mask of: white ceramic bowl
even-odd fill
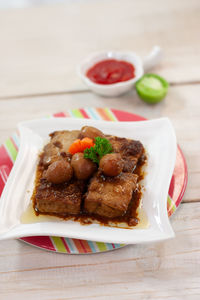
[[[153,68],[157,64],[159,63],[162,58],[163,54],[162,53],[162,49],[158,46],[154,46],[151,51],[143,60],[133,52],[113,51],[96,52],[87,57],[78,67],[78,73],[83,82],[94,92],[103,96],[109,96],[111,97],[118,96],[128,91],[133,87],[135,82],[143,75],[143,73]],[[90,80],[86,75],[87,70],[89,69],[97,63],[106,59],[110,59],[123,60],[128,62],[134,65],[135,69],[135,74],[136,76],[132,79],[122,82],[107,85],[103,84],[97,84]]]
[[[131,52],[123,52],[108,51],[104,52],[99,52],[92,54],[83,61],[78,68],[78,73],[83,82],[94,92],[101,95],[113,97],[114,96],[118,96],[126,92],[132,88],[134,84],[143,74],[144,73],[143,68],[142,60],[135,53]],[[131,63],[135,68],[135,77],[132,79],[125,81],[117,83],[105,85],[106,84],[99,84],[95,83],[89,79],[86,75],[87,70],[89,69],[97,63],[101,61],[107,59],[111,59],[122,60]]]

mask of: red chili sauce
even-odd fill
[[[112,59],[107,59],[109,60],[104,60],[100,62],[99,62],[93,66],[86,72],[86,76],[92,81],[95,83],[100,84],[110,84],[117,83],[129,80],[135,77],[135,70],[134,66],[130,63],[123,61]]]

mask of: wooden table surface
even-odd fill
[[[143,299],[200,299],[200,142],[200,0],[170,0],[166,1],[152,0],[146,1],[118,0],[107,0],[97,1],[85,0],[16,9],[5,9],[0,11],[0,140],[1,143],[15,130],[19,121],[45,116],[50,113],[64,111],[69,108],[90,107],[109,107],[126,110],[141,115],[150,119],[165,116],[169,117],[174,126],[178,141],[187,160],[189,176],[188,185],[180,207],[170,220],[176,235],[175,239],[144,245],[130,245],[115,251],[90,255],[73,255],[57,254],[37,249],[16,240],[0,241],[0,299],[114,299]],[[152,106],[143,103],[133,91],[119,98],[104,98],[89,92],[76,75],[76,65],[87,55],[93,51],[107,49],[121,50],[125,49],[132,50],[144,57],[156,43],[164,49],[165,57],[159,66],[153,71],[165,77],[171,84],[168,95],[164,101],[159,104]]]

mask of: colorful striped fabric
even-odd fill
[[[62,253],[77,254],[81,254],[102,252],[120,248],[126,245],[118,244],[96,242],[59,237],[36,236],[34,237],[30,237],[22,238],[23,241],[29,244],[48,250]],[[137,121],[146,120],[143,117],[130,113],[108,108],[83,108],[79,109],[73,109],[51,115],[50,117],[64,117],[81,118],[111,121]],[[179,147],[178,146],[178,151],[176,165],[170,186],[167,207],[169,216],[174,213],[182,198],[187,182],[187,169],[184,157]],[[15,133],[11,137],[6,140],[4,144],[0,146],[0,196],[17,155],[20,140],[19,139],[19,134]]]
[[[118,120],[113,110],[106,108],[87,108],[83,109],[74,109],[63,112],[57,113],[52,115],[52,117],[65,117],[82,118],[99,120],[114,121],[118,121]]]

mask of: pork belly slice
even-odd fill
[[[51,143],[63,151],[63,152],[68,153],[68,150],[70,146],[78,137],[80,133],[80,131],[78,130],[66,131],[68,130],[64,130],[62,131],[56,131],[50,134],[51,139],[50,143]]]
[[[49,144],[45,145],[43,153],[41,157],[40,164],[45,165],[43,166],[47,166],[61,158],[59,148],[58,148],[51,143],[47,143]]]
[[[79,130],[75,130],[69,131],[65,130],[63,131],[56,131],[50,134],[51,139],[49,143],[44,147],[44,151],[41,157],[40,164],[42,164],[45,166],[47,166],[63,157],[67,157],[69,155],[68,150],[73,141],[77,139],[79,135],[80,131]]]
[[[107,138],[110,142],[112,146],[114,152],[119,153],[120,153],[124,161],[124,166],[123,171],[126,172],[133,172],[135,167],[136,167],[137,163],[140,158],[144,153],[144,148],[141,142],[140,141],[123,138],[118,137],[114,136],[108,136]]]
[[[42,178],[39,185],[36,189],[36,195],[35,199],[36,201],[36,208],[39,212],[44,213],[53,213],[63,215],[72,215],[80,213],[81,201],[83,193],[84,188],[84,184],[82,181],[74,180],[73,182],[60,184],[52,184],[48,182],[43,178]]]
[[[136,174],[128,173],[122,173],[115,177],[104,177],[99,174],[97,174],[92,178],[85,198],[84,205],[85,210],[90,213],[110,218],[121,216],[125,214],[128,208],[130,202],[132,198],[133,191],[134,191],[137,185],[137,180],[138,176]]]

